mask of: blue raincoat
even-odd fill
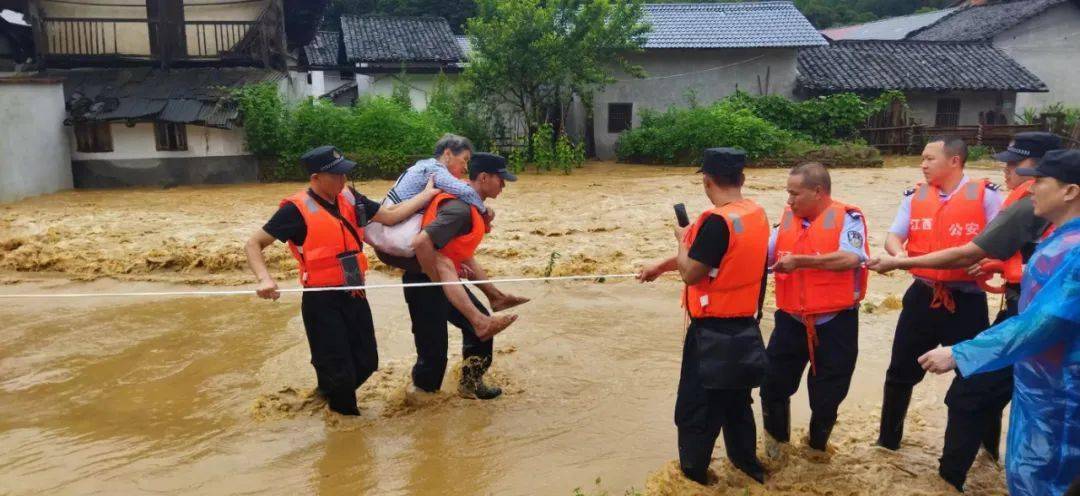
[[[999,369],[1013,364],[1015,382],[1007,440],[1006,475],[1011,495],[1061,495],[1080,473],[1080,219],[1074,219],[1060,227],[1040,245],[1026,266],[1019,305],[1020,314],[989,329],[970,340],[956,344],[952,350],[960,373],[965,376]]]

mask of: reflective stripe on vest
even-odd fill
[[[970,181],[948,199],[941,200],[939,188],[926,184],[919,184],[911,202],[911,215],[909,235],[906,246],[909,256],[913,257],[963,245],[973,240],[984,228],[987,222],[983,201],[988,182],[984,179]],[[965,269],[921,269],[911,269],[911,274],[936,282],[976,281]]]
[[[473,257],[475,251],[481,242],[485,234],[486,228],[483,217],[476,207],[470,206],[471,216],[471,229],[469,233],[455,237],[438,251],[451,260],[459,267],[462,262]],[[431,223],[437,217],[439,205],[446,201],[458,198],[450,193],[440,193],[430,202],[423,215],[421,222],[422,227]]]
[[[345,275],[337,256],[348,251],[358,252],[358,261],[362,274],[368,270],[368,263],[360,245],[339,219],[321,207],[305,189],[280,202],[281,207],[290,202],[297,207],[305,223],[307,233],[303,244],[299,246],[290,241],[286,243],[299,265],[300,281],[304,287],[331,287],[345,285]],[[357,225],[355,209],[356,199],[347,187],[337,198],[341,216],[357,233],[363,239],[363,228]]]
[[[799,269],[789,273],[775,275],[777,307],[793,316],[800,317],[838,312],[854,307],[865,297],[869,271],[864,267],[843,271],[834,271],[815,269]],[[864,220],[863,245],[864,255],[869,257],[865,217],[858,208],[834,201],[805,229],[802,220],[794,216],[790,208],[785,209],[783,220],[778,230],[775,251],[777,259],[787,254],[804,255],[822,255],[839,251],[845,216],[852,212],[858,213]]]
[[[750,200],[744,199],[705,211],[687,231],[683,241],[685,246],[691,247],[705,221],[713,214],[721,215],[727,224],[730,232],[728,245],[719,267],[701,281],[685,288],[683,302],[692,318],[724,318],[751,317],[757,313],[763,273],[765,267],[770,229],[764,209]]]

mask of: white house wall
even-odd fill
[[[0,122],[4,123],[0,128],[0,202],[9,202],[32,196],[54,192],[72,187],[73,181],[67,142],[68,138],[63,122],[66,117],[62,85],[58,83],[26,84],[6,84],[0,84]]]
[[[694,50],[659,49],[631,55],[630,61],[643,67],[647,73],[646,79],[637,79],[616,71],[617,81],[594,95],[594,133],[597,156],[602,159],[614,158],[618,134],[608,133],[608,103],[633,103],[633,127],[640,125],[640,111],[645,108],[662,111],[671,106],[687,106],[687,93],[692,90],[699,104],[707,105],[740,89],[755,95],[759,93],[759,77],[763,91],[768,78],[767,93],[793,97],[797,67],[797,53],[795,49],[706,49]]]
[[[412,107],[417,110],[422,110],[426,109],[428,99],[434,88],[438,74],[409,74],[406,80],[410,89],[409,95]],[[387,74],[369,75],[357,74],[357,83],[360,90],[359,95],[370,94],[389,97],[393,94],[393,89],[398,78],[397,74]],[[458,78],[457,73],[444,75],[451,84]]]
[[[96,153],[86,153],[77,151],[72,127],[68,127],[69,142],[71,147],[71,156],[73,160],[109,160],[208,157],[244,155],[248,153],[245,147],[243,129],[227,130],[194,125],[186,125],[188,145],[188,151],[157,151],[153,123],[137,123],[133,128],[121,123],[110,123],[114,152]]]
[[[958,126],[973,126],[979,124],[979,113],[992,110],[1003,113],[1011,119],[1014,110],[1017,94],[1012,92],[945,92],[943,93],[907,93],[907,102],[910,109],[909,116],[922,125],[933,126],[935,122],[938,100],[944,98],[957,98],[961,100]]]
[[[188,151],[157,151],[152,123],[139,123],[129,128],[124,123],[112,123],[111,128],[114,152],[86,153],[74,151],[75,143],[73,131],[69,129],[72,152],[71,167],[75,188],[91,188],[137,186],[172,186],[184,184],[218,184],[252,182],[258,180],[258,160],[245,149],[243,129],[225,130],[192,125],[187,126]]]
[[[1045,82],[1050,89],[1049,93],[1020,93],[1017,99],[1018,113],[1029,107],[1039,108],[1059,101],[1071,107],[1080,107],[1080,71],[1076,64],[1080,57],[1080,8],[1074,2],[1067,2],[1049,9],[1041,14],[995,37],[993,43]]]

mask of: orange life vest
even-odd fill
[[[815,269],[800,269],[787,274],[776,274],[776,299],[778,308],[794,316],[803,316],[833,313],[852,308],[865,297],[868,278],[868,269],[861,267],[845,271],[834,271]],[[802,219],[795,217],[790,208],[786,209],[778,230],[775,250],[777,259],[786,254],[807,255],[829,254],[839,250],[845,216],[853,212],[862,215],[861,209],[834,201],[805,230],[802,225]],[[865,255],[869,257],[864,220],[863,247]]]
[[[471,258],[484,237],[486,230],[484,219],[476,207],[470,206],[471,214],[471,229],[469,233],[456,237],[437,251],[452,260],[459,269],[462,262]],[[439,205],[448,200],[457,199],[454,195],[447,193],[440,193],[430,202],[423,215],[421,222],[422,227],[431,223],[437,217]]]
[[[995,271],[999,267],[1002,276],[1007,283],[1014,284],[1020,284],[1022,276],[1024,265],[1023,257],[1021,252],[1017,252],[1013,256],[1006,260],[1001,262],[1000,266],[992,260],[985,267],[993,267]],[[1027,180],[1009,194],[1002,204],[1002,210],[1007,209],[1021,199],[1030,194],[1030,190],[1035,180]],[[996,293],[1004,292],[1004,288],[997,288],[986,285],[980,285],[986,290]],[[1054,228],[1052,225],[1047,227],[1046,231],[1042,235],[1043,240],[1053,232]]]
[[[812,373],[816,375],[816,364],[815,349],[818,343],[815,320],[818,315],[833,313],[852,308],[865,297],[868,280],[868,269],[861,267],[844,271],[833,271],[817,269],[799,269],[789,273],[775,275],[777,304],[779,309],[803,321],[806,331],[808,349]],[[777,259],[787,254],[814,255],[833,253],[840,249],[840,237],[843,232],[845,216],[853,212],[862,216],[861,209],[834,200],[807,228],[803,228],[802,218],[796,218],[790,208],[786,208],[777,235],[775,250]],[[863,244],[864,254],[869,258],[869,251],[865,215],[864,219]]]
[[[983,203],[988,181],[984,179],[969,181],[949,198],[943,201],[938,188],[931,185],[919,183],[912,197],[910,228],[906,248],[910,257],[917,256],[963,245],[973,240],[985,227],[987,220]],[[920,268],[909,271],[914,275],[935,282],[976,281],[965,269],[931,269]]]
[[[345,225],[346,221],[362,241],[364,228],[358,225],[355,209],[356,199],[349,189],[345,188],[338,196],[336,203],[339,207],[340,219],[327,211],[305,189],[283,200],[281,206],[291,202],[297,207],[303,218],[308,232],[301,247],[290,241],[287,243],[293,256],[299,263],[301,285],[305,287],[328,287],[343,286],[345,282],[345,275],[337,256],[342,253],[353,251],[357,252],[358,263],[362,274],[368,270],[368,262],[362,251],[362,246]]]
[[[697,283],[685,287],[683,301],[691,318],[732,318],[753,316],[757,313],[763,274],[765,268],[770,230],[765,210],[750,199],[744,199],[705,211],[686,232],[683,242],[686,247],[691,247],[705,221],[713,214],[721,215],[727,224],[730,233],[728,245],[719,267]]]

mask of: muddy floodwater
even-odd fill
[[[519,310],[520,321],[496,339],[491,382],[504,388],[504,397],[486,403],[453,395],[456,370],[448,371],[443,391],[432,404],[416,407],[406,404],[404,391],[415,355],[406,307],[400,289],[370,291],[382,367],[358,392],[362,417],[353,420],[332,414],[310,393],[315,384],[295,294],[270,303],[251,296],[0,300],[0,494],[207,494],[570,495],[579,486],[587,493],[725,494],[954,494],[936,475],[946,412],[943,401],[951,376],[930,376],[915,389],[901,451],[875,449],[882,388],[900,297],[911,279],[905,274],[873,275],[861,322],[857,371],[826,455],[809,451],[802,441],[809,415],[804,386],[793,399],[793,442],[770,467],[770,481],[762,487],[729,467],[720,442],[713,467],[720,481],[707,489],[678,476],[673,409],[684,329],[677,280],[669,277],[648,286],[625,280],[517,284],[503,288],[534,299]],[[302,184],[259,185],[64,192],[0,206],[0,294],[248,288],[252,282],[243,261],[242,242],[272,214],[279,202]],[[495,228],[477,255],[495,277],[623,273],[674,251],[672,203],[683,202],[695,214],[706,207],[698,176],[690,169],[592,163],[569,176],[525,174],[495,201]],[[903,190],[922,178],[918,168],[901,165],[882,169],[833,171],[834,197],[861,206],[869,219],[871,252],[879,252]],[[746,194],[763,204],[774,222],[783,208],[786,170],[749,170]],[[1005,494],[1003,470],[981,452],[969,476],[968,494]],[[266,252],[282,286],[296,286],[294,263],[279,243]],[[357,184],[361,192],[380,198],[391,183],[378,181]],[[371,282],[397,282],[398,276],[375,262]],[[460,358],[460,336],[451,331],[451,364]],[[1001,180],[999,171],[973,169],[970,175]],[[766,338],[773,326],[770,312],[761,325]]]

